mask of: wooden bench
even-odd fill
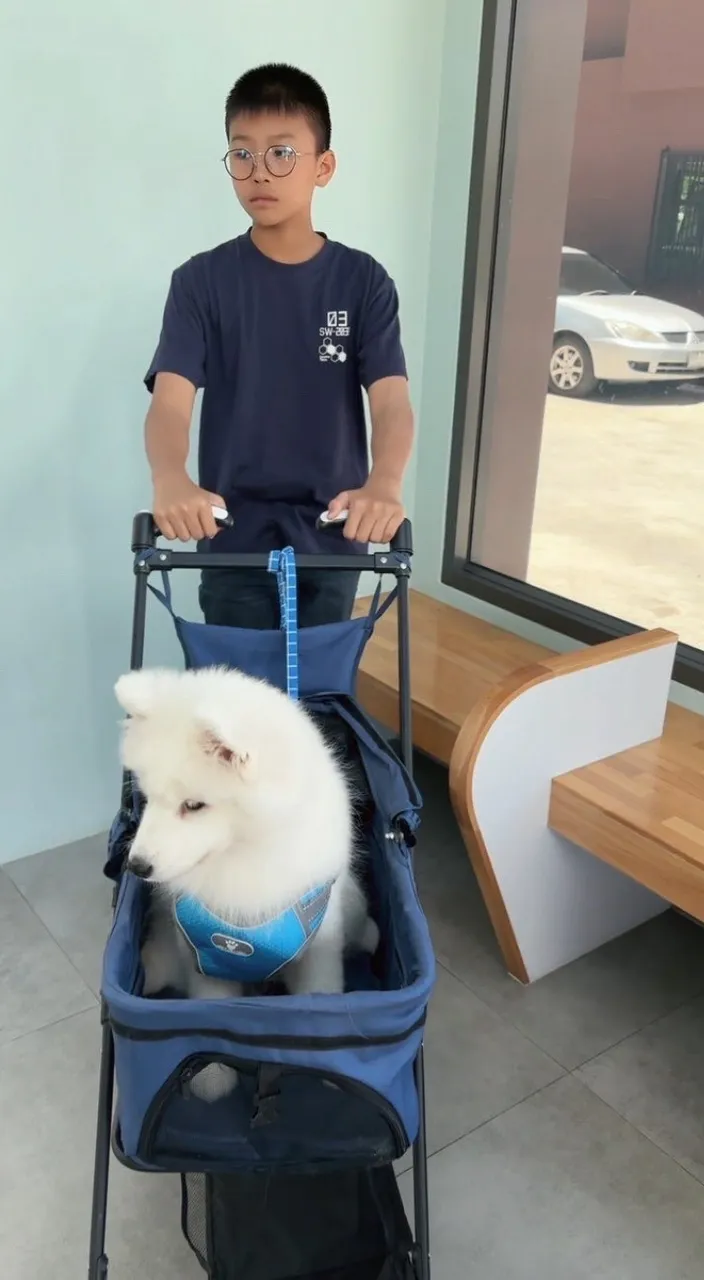
[[[413,590],[410,594],[413,721],[414,744],[422,751],[448,766],[455,742],[469,712],[497,683],[517,669],[550,656],[548,650]],[[396,619],[395,610],[389,610],[380,621],[363,657],[358,682],[359,697],[366,710],[382,724],[398,730],[398,672]],[[367,613],[369,600],[359,600],[357,613]]]
[[[664,631],[647,632],[560,656],[414,591],[411,595],[414,743],[421,749],[449,766],[452,803],[510,973],[527,983],[673,905],[704,921],[704,718],[667,703],[676,636]],[[397,727],[396,619],[387,614],[367,649],[360,672],[359,695],[368,712],[390,727]]]
[[[549,816],[550,827],[639,882],[695,918],[704,922],[704,718],[675,704],[669,705],[662,737],[556,778],[552,783]]]

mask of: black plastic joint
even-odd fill
[[[374,554],[374,568],[377,573],[392,573],[397,577],[410,577],[411,571],[410,555],[405,552],[390,551],[386,552],[379,552]]]
[[[161,550],[155,551],[138,550],[135,554],[134,572],[148,574],[156,570],[171,568],[171,552],[167,550]]]

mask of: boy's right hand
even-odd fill
[[[178,539],[184,541],[214,538],[219,531],[212,510],[213,506],[225,508],[226,504],[220,495],[211,493],[199,487],[186,474],[169,475],[154,480],[153,509],[154,520],[163,536],[170,540]]]

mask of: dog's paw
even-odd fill
[[[189,1087],[192,1094],[202,1100],[210,1103],[215,1102],[231,1093],[237,1087],[238,1081],[237,1071],[223,1063],[211,1063],[190,1080]]]

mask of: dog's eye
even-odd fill
[[[195,801],[187,800],[181,806],[181,814],[192,813],[205,809],[207,807],[205,803],[200,801]]]

